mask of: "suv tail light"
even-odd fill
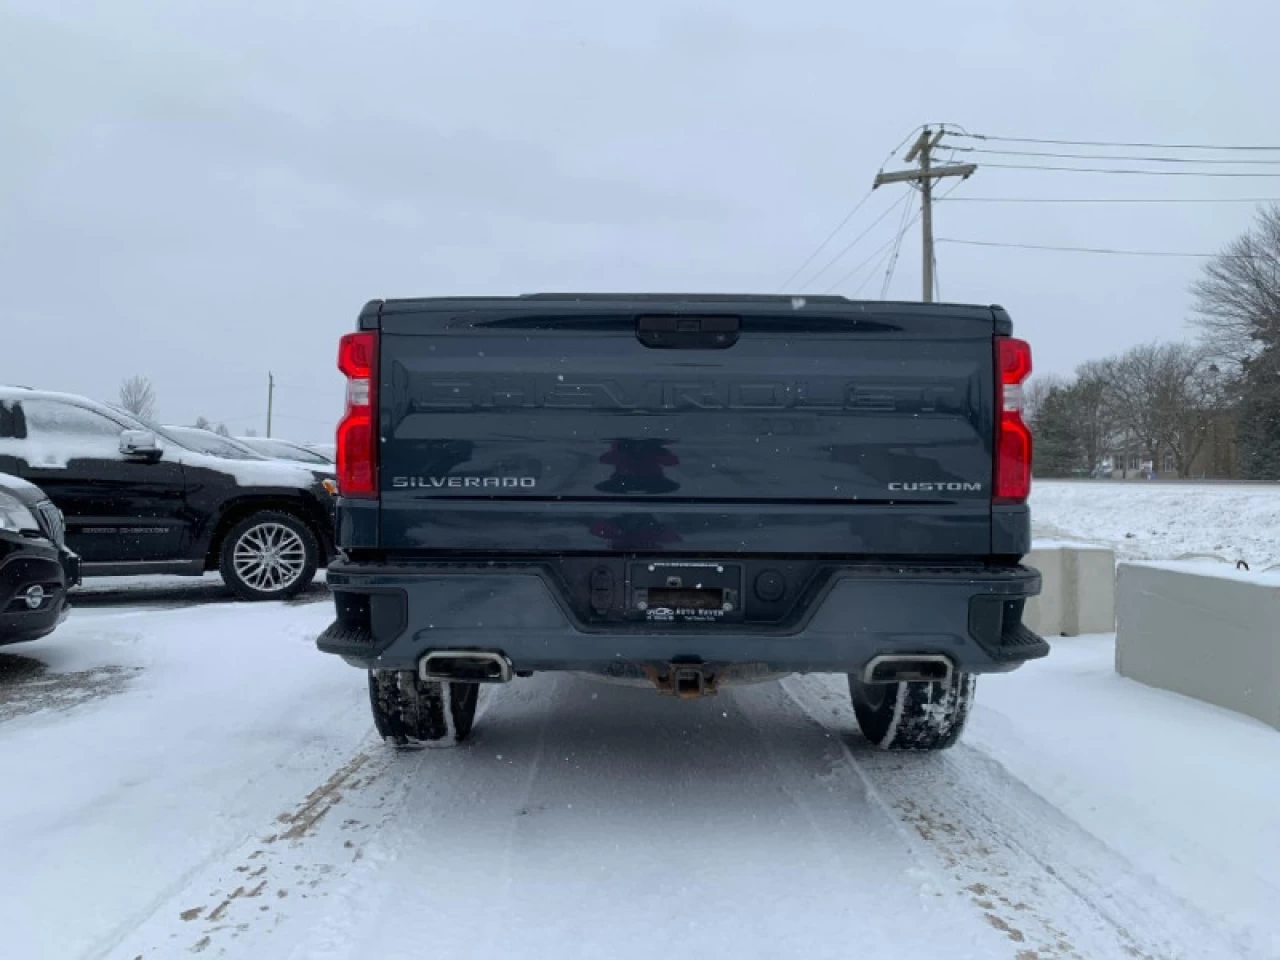
[[[1014,338],[997,336],[995,340],[995,364],[998,375],[997,396],[997,428],[995,438],[994,471],[994,501],[1000,503],[1023,503],[1030,494],[1033,444],[1031,432],[1023,418],[1023,384],[1032,371],[1031,349],[1027,342]]]
[[[339,495],[356,498],[372,498],[377,496],[377,433],[375,419],[377,372],[378,337],[376,330],[345,334],[339,342],[338,368],[347,377],[346,408],[336,432],[336,458]]]

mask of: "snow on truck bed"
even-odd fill
[[[393,751],[375,740],[368,720],[363,676],[311,645],[331,614],[324,601],[298,605],[229,603],[174,609],[80,609],[47,641],[0,649],[0,955],[26,958],[334,958],[552,958],[873,957],[1002,960],[1261,960],[1278,956],[1280,736],[1258,723],[1116,677],[1109,637],[1058,642],[1055,655],[1008,675],[981,678],[971,730],[958,747],[938,757],[875,753],[857,734],[842,677],[814,676],[731,690],[691,703],[569,676],[539,676],[484,692],[474,740],[456,750]]]

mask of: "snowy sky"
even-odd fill
[[[161,418],[186,423],[200,415],[262,430],[267,369],[278,377],[276,433],[325,440],[342,401],[334,345],[369,297],[572,290],[774,291],[865,191],[888,151],[922,121],[950,121],[977,132],[1051,138],[1280,144],[1280,116],[1274,108],[1274,38],[1280,31],[1280,4],[1199,0],[1047,3],[919,0],[906,6],[824,2],[562,2],[177,3],[0,1],[0,379],[110,398],[123,376],[142,372],[156,381]],[[1086,358],[1158,336],[1182,336],[1197,261],[940,246],[938,271],[944,299],[1004,303],[1036,347],[1038,369],[1065,371]],[[953,202],[937,210],[939,237],[1213,252],[1248,224],[1249,205],[1008,205]],[[954,196],[1280,196],[1280,180],[1115,177],[986,168]],[[918,230],[904,244],[889,296],[919,296]],[[895,213],[807,292],[820,292],[895,232]],[[849,240],[902,194],[901,185],[878,191],[849,226]]]

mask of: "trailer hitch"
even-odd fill
[[[663,668],[644,666],[644,672],[660,694],[677,697],[681,699],[695,699],[706,696],[712,696],[718,694],[716,673],[701,663],[672,663]]]

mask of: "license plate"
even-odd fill
[[[628,611],[630,618],[656,622],[740,622],[742,618],[741,603],[742,569],[740,564],[713,561],[657,561],[632,563],[628,572]]]

